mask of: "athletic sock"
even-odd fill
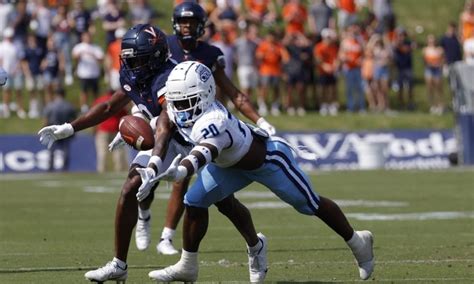
[[[263,243],[262,243],[259,238],[257,244],[251,247],[250,248],[247,244],[248,252],[250,255],[254,255],[258,253],[258,252],[262,247]]]
[[[117,266],[123,270],[126,270],[127,269],[127,265],[126,262],[123,261],[115,257],[113,258],[113,262],[117,263]]]
[[[151,213],[150,209],[148,209],[144,210],[139,207],[138,211],[138,215],[139,219],[144,220],[146,220],[150,218]]]
[[[356,232],[355,230],[353,234],[353,235],[349,241],[347,241],[348,246],[353,250],[351,251],[357,251],[363,246],[363,242],[362,240]]]
[[[186,269],[196,269],[196,268],[198,265],[198,252],[189,252],[183,249],[181,255],[179,262],[185,270]]]
[[[161,235],[161,239],[167,239],[172,240],[174,236],[176,231],[173,229],[166,227],[164,227]]]

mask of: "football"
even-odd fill
[[[119,130],[122,137],[125,142],[132,147],[137,150],[148,150],[154,148],[154,136],[153,131],[151,127],[147,121],[139,117],[131,115],[127,115],[122,118],[119,125]]]

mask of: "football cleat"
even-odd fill
[[[260,283],[264,281],[266,274],[268,270],[267,265],[267,242],[266,237],[261,233],[257,234],[259,240],[263,245],[257,253],[251,255],[248,251],[249,267],[250,283]]]
[[[107,281],[115,281],[124,283],[128,276],[127,267],[123,269],[114,261],[109,261],[106,265],[95,270],[88,271],[84,276],[87,279],[93,282],[99,282],[99,283]]]
[[[151,239],[150,222],[151,216],[145,219],[138,218],[136,226],[135,235],[136,245],[138,249],[138,250],[142,251],[147,249],[150,243]]]
[[[371,275],[374,269],[375,261],[373,250],[373,234],[369,231],[356,231],[355,233],[358,235],[362,242],[362,245],[357,249],[352,249],[354,255],[357,261],[359,269],[359,275],[362,280],[367,280]]]
[[[172,240],[168,239],[160,239],[160,241],[157,245],[157,251],[159,254],[168,255],[173,255],[178,254],[178,250],[175,249],[172,243]]]
[[[197,265],[192,269],[185,270],[179,262],[174,265],[170,266],[163,269],[151,271],[148,275],[149,275],[150,279],[157,281],[163,281],[167,282],[172,281],[176,281],[193,282],[197,280],[198,276],[198,271],[199,269]]]

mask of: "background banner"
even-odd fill
[[[394,169],[425,169],[446,168],[450,166],[448,155],[456,152],[456,141],[452,130],[404,130],[402,131],[344,132],[283,132],[277,134],[286,139],[294,146],[317,155],[317,160],[306,160],[299,157],[297,159],[301,166],[307,170],[373,169],[379,168]],[[61,144],[55,143],[53,149],[49,150],[40,144],[37,135],[18,135],[0,136],[0,173],[46,172],[51,171],[91,172],[96,171],[96,154],[93,135],[77,135]],[[130,157],[134,157],[134,151],[130,151]]]

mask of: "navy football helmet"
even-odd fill
[[[180,40],[186,40],[195,41],[204,34],[205,30],[205,26],[207,19],[207,15],[203,8],[197,3],[188,1],[185,1],[175,7],[173,14],[172,22],[173,26],[174,33],[178,36]],[[195,31],[192,31],[190,35],[183,35],[180,28],[179,24],[179,20],[183,18],[193,18],[197,20],[198,24]]]
[[[120,56],[122,67],[125,72],[131,81],[138,83],[142,83],[146,81],[154,75],[156,70],[160,68],[169,57],[169,53],[166,36],[160,29],[148,24],[138,24],[128,30],[122,39]]]

